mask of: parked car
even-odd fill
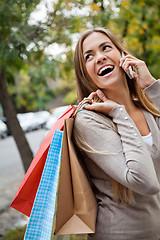
[[[52,115],[47,111],[41,111],[33,113],[35,114],[35,117],[38,121],[40,126],[43,128],[46,123],[50,117]]]
[[[5,138],[7,135],[7,127],[5,123],[1,120],[0,121],[0,136],[1,138]]]
[[[22,128],[24,132],[27,132],[35,130],[42,128],[47,121],[50,116],[50,113],[47,111],[42,111],[38,112],[31,112],[27,113],[17,114],[17,117]]]
[[[68,104],[67,106],[63,106],[55,108],[52,113],[48,120],[44,126],[45,129],[50,130],[59,117],[63,114],[68,107]]]
[[[34,117],[34,113],[30,112],[28,113],[21,113],[17,114],[17,117],[21,126],[21,128],[22,128],[24,132],[28,132],[36,128],[34,127],[38,125],[35,123]]]
[[[7,137],[9,135],[11,135],[11,131],[10,131],[6,117],[2,116],[1,115],[0,120],[2,120],[3,124],[4,122],[7,128],[7,132],[6,130]]]

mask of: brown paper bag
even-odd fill
[[[60,176],[57,205],[55,235],[72,234],[80,234],[95,233],[95,225],[97,213],[97,203],[89,182],[81,165],[78,160],[74,146],[71,139],[74,119],[75,118],[65,119],[63,136],[62,155]]]

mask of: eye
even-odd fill
[[[91,59],[92,58],[92,54],[87,54],[85,57],[85,61],[87,61]]]
[[[103,46],[103,51],[110,49],[112,47],[110,45],[107,45]]]

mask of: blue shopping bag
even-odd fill
[[[62,140],[63,132],[59,130],[55,130],[55,132],[49,149],[46,161],[44,168],[39,186],[34,203],[31,214],[30,218],[25,235],[24,239],[27,240],[49,240],[51,237],[53,220],[55,212],[55,206],[57,194],[58,185],[58,181],[60,168],[61,154]]]

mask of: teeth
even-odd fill
[[[104,66],[104,67],[100,69],[99,74],[98,72],[99,75],[103,73],[102,72],[106,70],[107,69],[113,69],[113,66],[111,65],[106,65],[108,66]]]

